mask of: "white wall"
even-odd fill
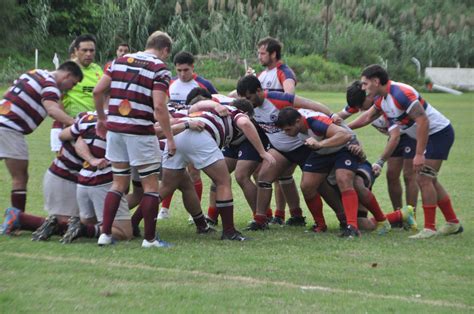
[[[425,76],[430,78],[433,83],[453,88],[460,88],[470,90],[474,90],[474,68],[450,68],[430,67],[425,68]]]

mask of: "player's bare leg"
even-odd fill
[[[403,193],[403,189],[401,183],[400,176],[402,169],[404,165],[404,161],[403,157],[390,157],[387,161],[387,170],[386,174],[387,182],[387,186],[390,199],[394,210],[402,208],[403,204],[403,199],[402,197]]]
[[[22,160],[7,158],[5,158],[5,163],[10,174],[12,179],[11,202],[12,207],[19,209],[24,212],[26,204],[26,192],[28,180],[28,160]]]

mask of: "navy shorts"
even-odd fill
[[[367,161],[363,161],[365,162],[360,162],[356,171],[356,175],[358,175],[363,178],[364,182],[364,184],[367,188],[372,189],[372,187],[376,179],[372,170],[372,165]]]
[[[304,145],[301,146],[289,152],[284,152],[280,151],[275,148],[274,149],[278,151],[280,153],[289,161],[294,164],[300,165],[299,166],[302,170],[307,160],[307,158],[314,152],[308,146]]]
[[[413,159],[415,155],[416,151],[416,140],[412,138],[406,134],[403,134],[400,136],[400,140],[398,145],[395,150],[391,156],[392,157],[403,157],[403,159]]]
[[[359,165],[358,157],[349,152],[345,147],[339,151],[335,153],[327,155],[320,155],[313,151],[307,159],[302,169],[304,172],[323,173],[330,173],[333,168],[338,169],[346,169],[351,171],[356,172]]]
[[[425,158],[435,160],[447,160],[448,158],[449,152],[454,142],[455,137],[454,130],[451,124],[442,130],[433,134],[429,136],[428,141],[425,152]]]
[[[261,162],[262,160],[257,151],[251,143],[246,139],[239,145],[231,145],[223,148],[222,150],[224,157],[239,160],[249,160],[254,161]]]

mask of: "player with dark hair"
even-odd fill
[[[329,115],[331,113],[327,107],[319,103],[292,94],[277,92],[270,92],[264,91],[258,78],[252,75],[248,75],[240,79],[237,86],[237,92],[240,97],[248,99],[254,105],[254,118],[257,123],[265,132],[270,142],[271,147],[268,151],[276,160],[276,165],[270,165],[264,160],[258,175],[257,190],[257,206],[255,220],[247,227],[251,230],[263,230],[267,228],[267,217],[266,212],[270,202],[272,191],[272,182],[279,178],[279,180],[285,182],[289,181],[294,183],[291,175],[294,170],[294,164],[298,164],[305,160],[304,156],[310,151],[300,139],[286,135],[281,128],[277,127],[275,124],[279,111],[286,107],[290,107],[303,108],[321,112]],[[286,194],[287,199],[290,209],[291,217],[287,221],[287,225],[291,225],[302,226],[306,224],[299,203],[298,193],[296,192],[290,195]]]
[[[130,52],[130,48],[128,43],[124,42],[122,42],[117,46],[116,53],[116,58],[122,57]],[[105,73],[110,66],[112,62],[113,61],[110,61],[106,63],[104,67],[104,71]]]
[[[65,111],[70,117],[76,117],[80,112],[94,111],[94,104],[92,92],[98,82],[103,74],[102,68],[94,62],[96,51],[96,38],[90,34],[79,35],[73,42],[72,45],[74,48],[74,60],[80,67],[84,76],[83,80],[70,90],[63,95],[62,102]],[[63,126],[60,122],[54,121],[51,131],[51,150],[57,152],[61,146],[61,142],[57,137]]]
[[[164,32],[156,31],[149,36],[144,51],[131,54],[115,59],[94,90],[94,98],[96,106],[98,119],[96,127],[98,136],[107,139],[106,158],[112,162],[113,181],[112,186],[105,199],[103,217],[102,233],[98,240],[98,245],[110,245],[112,241],[112,225],[118,210],[123,195],[128,189],[130,181],[131,166],[136,167],[139,173],[144,192],[139,208],[143,214],[145,224],[144,239],[141,246],[145,248],[167,246],[166,243],[156,238],[156,218],[160,201],[158,177],[161,160],[161,153],[155,132],[154,125],[155,121],[159,122],[167,139],[168,150],[170,155],[174,154],[176,150],[170,127],[169,115],[166,104],[170,77],[170,72],[163,61],[171,54],[172,39]],[[110,93],[110,97],[107,116],[104,111],[105,94]]]
[[[417,239],[422,239],[434,237],[438,234],[446,235],[462,233],[463,228],[453,209],[450,197],[440,182],[438,176],[443,160],[447,160],[450,149],[454,141],[454,131],[449,120],[432,106],[411,86],[390,80],[387,71],[379,65],[371,65],[363,70],[361,75],[362,87],[368,95],[374,97],[378,96],[373,106],[349,125],[353,129],[365,126],[373,121],[382,114],[387,118],[389,125],[388,131],[390,136],[387,144],[377,164],[381,167],[395,149],[400,139],[400,129],[413,138],[417,139],[416,151],[413,161],[413,165],[421,192],[425,221],[424,229],[410,238]],[[446,220],[446,224],[437,232],[435,217],[437,207],[440,208]]]
[[[413,159],[416,147],[416,140],[407,135],[402,130],[399,142],[394,152],[387,160],[387,170],[386,174],[388,191],[392,204],[393,209],[396,210],[403,208],[403,202],[402,198],[403,190],[400,180],[400,175],[403,168],[403,175],[405,187],[406,204],[411,206],[416,209],[418,194],[418,186],[416,182],[416,175],[413,168]],[[374,98],[370,96],[366,96],[366,92],[362,88],[362,83],[359,81],[354,81],[347,89],[346,96],[347,106],[338,114],[343,120],[360,111],[366,111],[374,104]],[[388,130],[386,118],[381,116],[370,124],[384,135],[388,135]],[[374,167],[377,177],[380,173],[381,168],[375,164]]]
[[[48,115],[66,125],[71,125],[75,121],[63,111],[59,103],[61,97],[61,93],[73,88],[83,77],[81,70],[74,62],[69,61],[64,63],[54,72],[50,72],[43,70],[33,70],[21,75],[7,91],[0,102],[0,159],[4,159],[12,180],[11,205],[23,211],[25,210],[28,175],[28,150],[25,135],[32,133]]]
[[[355,136],[351,130],[346,127],[336,125],[331,118],[323,114],[307,110],[297,110],[288,106],[280,111],[276,123],[288,136],[300,138],[312,151],[302,165],[303,175],[301,181],[301,189],[307,205],[313,216],[318,227],[324,230],[326,226],[322,212],[322,203],[318,194],[318,189],[334,167],[336,180],[341,196],[347,223],[347,227],[341,236],[350,238],[359,236],[357,217],[357,212],[359,201],[374,214],[377,224],[378,234],[386,234],[390,229],[390,225],[373,194],[368,190],[364,190],[364,197],[359,198],[354,186],[355,175],[359,165],[359,158],[350,152],[347,145],[355,140]]]
[[[194,65],[195,60],[193,55],[190,52],[182,51],[175,55],[173,61],[177,75],[171,79],[169,91],[170,102],[169,106],[171,110],[175,110],[186,105],[186,100],[190,91],[198,87],[200,87],[212,94],[218,94],[217,89],[212,84],[212,83],[196,73]],[[188,170],[200,200],[202,196],[203,186],[199,171],[193,168],[192,164],[188,164]],[[169,210],[173,194],[171,194],[163,200],[161,209],[158,215],[158,219],[164,219],[169,218]]]

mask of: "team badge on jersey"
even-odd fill
[[[129,115],[132,109],[131,106],[130,101],[129,103],[128,99],[125,99],[121,101],[118,108],[119,113],[123,116],[125,116]]]
[[[406,154],[407,153],[410,153],[411,152],[411,148],[408,146],[406,146],[404,150]]]
[[[88,114],[87,121],[90,121],[94,119],[94,115],[90,114],[89,116]]]
[[[352,164],[351,160],[345,160],[345,164],[346,166],[350,166]]]
[[[1,115],[5,115],[9,113],[11,110],[12,103],[8,101],[3,102],[5,103],[0,104],[0,113]]]
[[[83,164],[83,168],[87,168],[91,166],[90,165],[87,161],[84,161]]]
[[[134,58],[130,57],[128,58],[127,59],[128,64],[129,63],[132,63],[136,60]]]

